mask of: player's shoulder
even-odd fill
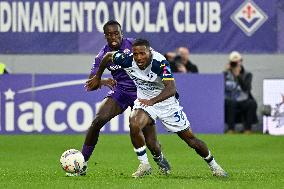
[[[132,43],[136,40],[133,38],[123,38],[123,40],[127,43],[131,44],[132,46]]]
[[[102,59],[107,52],[110,52],[108,45],[106,45],[108,44],[104,45],[96,56],[95,58],[98,59]]]
[[[152,50],[152,70],[153,72],[158,74],[160,71],[161,69],[162,71],[163,67],[167,66],[169,64],[165,57],[163,55],[156,51]]]
[[[153,61],[154,60],[158,61],[156,62],[161,62],[167,59],[163,56],[163,55],[158,52],[154,50],[152,50]]]
[[[113,62],[122,66],[125,68],[130,67],[132,66],[133,56],[134,55],[130,52],[117,51],[113,53],[112,58]]]

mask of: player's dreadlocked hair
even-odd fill
[[[146,46],[146,48],[150,48],[150,44],[148,40],[144,39],[139,38],[141,39],[137,39],[133,42],[132,46]]]
[[[103,29],[103,30],[105,34],[106,27],[112,25],[118,25],[121,30],[121,26],[117,21],[113,20],[109,20],[108,22],[104,24]]]

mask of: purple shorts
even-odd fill
[[[122,110],[124,112],[128,107],[129,105],[132,108],[134,105],[134,101],[136,100],[137,96],[137,92],[127,92],[117,88],[115,88],[115,90],[109,92],[107,96],[113,98],[118,104]]]

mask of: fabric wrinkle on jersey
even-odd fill
[[[133,53],[125,53],[118,51],[113,54],[113,62],[114,62],[124,68],[132,80],[136,83],[137,91],[137,97],[144,99],[150,99],[160,94],[164,87],[163,80],[174,80],[173,76],[171,72],[169,62],[165,59],[163,55],[153,50],[152,51],[152,62],[148,66],[148,67],[143,70],[140,69],[133,58]],[[176,97],[170,97],[171,99]],[[167,101],[168,99],[164,100]]]
[[[143,70],[140,69],[133,58],[133,54],[118,52],[114,53],[113,58],[113,62],[123,67],[134,81],[136,85],[137,89],[137,97],[143,99],[150,99],[155,97],[159,95],[165,87],[162,81],[165,80],[174,80],[170,67],[169,62],[159,53],[152,50],[152,58],[151,63],[148,67]],[[168,98],[161,102],[157,103],[152,106],[142,106],[138,99],[135,100],[133,109],[141,109],[145,111],[154,121],[159,118],[168,131],[177,132],[190,128],[190,124],[185,113],[181,110],[183,109],[179,104],[177,97],[179,95],[175,95]]]
[[[126,71],[119,66],[111,62],[107,62],[107,68],[111,73],[113,79],[117,81],[117,83],[113,90],[109,92],[107,96],[105,97],[110,97],[114,99],[116,101],[123,111],[129,106],[132,108],[134,103],[134,101],[137,97],[137,90],[135,85],[133,81],[126,72]],[[112,50],[107,43],[100,51],[93,61],[93,65],[91,71],[91,75],[95,75],[104,56],[107,52],[112,52]],[[127,38],[123,38],[121,43],[120,51],[127,52],[132,50],[132,43],[135,39]]]

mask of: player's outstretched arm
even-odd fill
[[[96,77],[100,79],[101,79],[101,77],[106,67],[106,64],[111,61],[112,61],[112,57],[115,52],[109,52],[107,53],[106,53],[101,62],[98,70],[95,76]]]
[[[102,78],[100,84],[100,86],[105,86],[112,90],[113,90],[116,85],[117,85],[117,81],[112,78]]]
[[[106,67],[106,64],[110,61],[112,61],[112,56],[114,52],[108,52],[103,58],[100,64],[98,71],[97,70],[96,75],[91,78],[86,82],[85,86],[87,91],[98,90],[96,89],[100,88],[101,84],[101,77]]]
[[[159,95],[153,98],[148,100],[146,99],[138,99],[140,103],[146,106],[151,106],[155,104],[163,101],[176,94],[176,88],[175,81],[173,80],[164,80],[163,83],[165,87]]]

